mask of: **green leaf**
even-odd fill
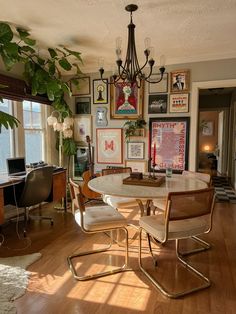
[[[13,38],[13,33],[9,25],[5,23],[0,23],[0,43],[5,44],[5,43],[9,43]]]
[[[48,50],[50,54],[51,58],[55,58],[57,55],[58,57],[58,55],[55,49],[49,48],[48,49]]]
[[[72,138],[67,138],[63,140],[63,149],[64,153],[68,156],[75,155],[77,150],[77,146],[75,142]]]
[[[40,65],[44,65],[45,64],[45,60],[37,56],[37,60]]]
[[[18,60],[18,45],[15,43],[14,43],[8,42],[10,43],[6,43],[4,46],[4,50],[6,54],[10,57],[14,58],[14,59]]]
[[[6,52],[3,52],[1,53],[2,59],[7,70],[10,71],[12,67],[13,67],[16,62],[16,60],[13,60],[15,59],[9,57],[9,56],[4,53]]]
[[[32,39],[25,37],[27,38],[23,38],[23,40],[27,45],[34,46],[36,43],[36,41]]]
[[[18,33],[20,38],[23,40],[27,37],[30,36],[29,32],[26,30],[18,27],[17,29],[16,27],[16,29]]]
[[[35,54],[35,51],[32,47],[28,46],[23,46],[19,47],[20,52],[24,51],[25,52],[29,52],[33,54],[34,52]]]
[[[9,115],[9,114],[2,111],[0,111],[0,127],[3,126],[7,129],[10,128],[12,128],[17,127],[20,122],[18,119],[11,115]]]
[[[78,52],[65,48],[64,46],[64,50],[68,52],[75,57],[80,61],[82,62],[81,54],[82,53]]]
[[[49,68],[48,66],[49,73],[52,77],[54,75],[56,70],[55,63],[56,62],[49,62]]]
[[[72,94],[71,90],[68,84],[67,83],[63,83],[62,86],[62,90],[66,93],[67,93],[71,98]]]
[[[47,93],[49,100],[54,101],[55,97],[55,94],[60,91],[61,87],[60,86],[57,82],[56,80],[50,80],[52,81],[48,82],[47,87]]]
[[[73,65],[77,70],[77,75],[82,75],[83,73],[80,69],[78,65],[79,64],[73,63]]]
[[[63,58],[59,60],[59,63],[62,68],[67,71],[71,70],[72,66],[71,65],[66,58]]]

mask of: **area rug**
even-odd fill
[[[41,253],[34,253],[27,255],[21,256],[17,256],[5,258],[0,258],[0,314],[7,314],[5,313],[11,314],[16,313],[16,309],[14,305],[13,301],[20,297],[24,294],[27,287],[30,272],[25,270],[26,268],[41,257]]]
[[[219,202],[225,202],[236,203],[236,194],[234,190],[231,186],[227,177],[219,176],[216,176],[212,177],[212,184],[214,187],[216,195],[216,201]]]

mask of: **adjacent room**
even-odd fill
[[[105,313],[234,314],[236,306],[236,228],[236,84],[236,0],[194,1],[136,0],[132,2],[116,0],[21,1],[14,0],[10,2],[2,1],[0,15],[0,292],[0,313],[40,313],[101,314]]]

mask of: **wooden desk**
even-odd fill
[[[66,211],[66,169],[61,170],[53,172],[53,176],[52,191],[50,197],[49,196],[49,201],[54,202],[58,202],[64,199],[64,208]],[[0,223],[1,225],[4,221],[4,205],[8,205],[4,203],[4,188],[5,188],[22,183],[24,179],[20,178],[14,179],[9,178],[7,175],[2,175],[4,176],[0,176]]]

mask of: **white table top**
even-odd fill
[[[126,172],[121,174],[115,174],[97,177],[89,181],[88,185],[90,189],[101,194],[128,198],[145,199],[149,199],[162,198],[167,196],[169,192],[182,191],[190,191],[203,189],[207,188],[207,184],[201,180],[180,175],[174,175],[170,178],[166,178],[166,181],[159,187],[144,186],[130,185],[123,185],[122,179],[129,176]]]

